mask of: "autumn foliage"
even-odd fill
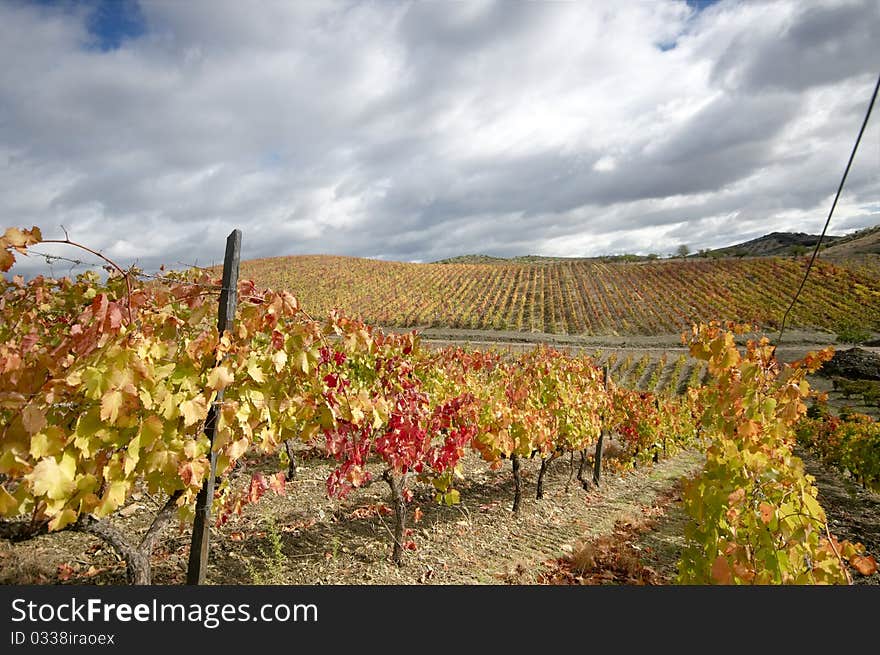
[[[251,281],[240,282],[234,330],[219,334],[215,325],[219,281],[201,271],[145,277],[137,271],[113,270],[105,280],[90,272],[71,279],[3,277],[0,286],[0,516],[56,531],[112,515],[141,487],[169,498],[186,519],[210,470],[204,426],[211,405],[218,404],[215,444],[221,477],[247,454],[276,454],[283,465],[285,440],[295,439],[320,448],[337,463],[326,480],[327,493],[338,498],[380,479],[389,486],[395,521],[393,559],[416,546],[405,538],[407,509],[415,484],[427,485],[438,503],[458,504],[462,457],[471,449],[496,468],[506,461],[591,451],[602,433],[618,435],[626,448],[620,466],[651,459],[693,442],[700,425],[709,442],[706,471],[687,488],[686,504],[696,522],[681,568],[684,582],[845,582],[841,560],[862,561],[858,548],[830,537],[811,482],[790,452],[791,425],[802,415],[806,371],[827,357],[821,353],[801,367],[779,367],[767,342],[752,343],[740,354],[732,333],[717,326],[694,327],[691,354],[707,361],[714,380],[706,389],[673,398],[615,388],[590,358],[541,347],[517,356],[452,348],[433,351],[422,346],[417,333],[389,334],[332,310],[316,321],[289,292],[257,289]],[[245,490],[234,490],[225,479],[217,493],[219,522],[270,491],[284,493],[284,475],[255,475]],[[39,230],[10,229],[0,239],[0,263],[4,272],[41,237]]]
[[[802,461],[792,455],[795,423],[807,412],[803,399],[810,390],[804,376],[832,357],[831,349],[809,355],[803,362],[793,365],[780,365],[768,340],[748,341],[742,352],[735,343],[735,335],[746,327],[710,325],[695,326],[690,340],[691,355],[707,361],[713,377],[701,393],[705,409],[701,423],[707,443],[707,462],[701,474],[686,484],[684,495],[685,508],[693,520],[686,533],[689,541],[680,563],[680,582],[691,584],[792,584],[845,583],[849,581],[848,562],[864,573],[877,568],[872,558],[864,557],[861,545],[838,541],[829,531],[825,514],[818,501],[813,478],[804,472]]]

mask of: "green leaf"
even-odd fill
[[[804,504],[810,515],[825,522],[825,514],[818,502],[810,493],[804,493],[802,496]]]
[[[143,420],[141,424],[139,433],[137,436],[139,447],[146,449],[150,449],[156,441],[163,433],[164,426],[162,421],[158,416],[152,415]]]
[[[88,366],[82,374],[82,381],[85,388],[85,393],[86,397],[93,400],[97,400],[101,398],[107,386],[104,372],[92,366]]]
[[[45,457],[58,455],[62,452],[65,446],[65,436],[62,430],[57,426],[50,426],[45,430],[36,434],[31,438],[30,445],[30,454],[36,461]]]

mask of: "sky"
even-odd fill
[[[0,228],[40,226],[45,238],[71,237],[121,264],[146,269],[220,263],[229,231],[241,228],[243,259],[302,254],[332,254],[424,263],[462,254],[580,256],[632,253],[668,255],[684,244],[692,251],[725,246],[776,231],[821,232],[880,70],[880,0],[705,2],[657,1],[523,2],[485,0],[460,2],[376,2],[0,0]],[[841,235],[880,223],[880,108],[873,114],[828,231]],[[80,270],[72,264],[31,257],[17,263],[12,273],[65,275]],[[46,244],[39,251],[93,262],[83,251]]]

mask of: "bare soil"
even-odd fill
[[[569,461],[556,460],[545,477],[545,498],[534,499],[538,462],[524,464],[525,495],[519,517],[511,512],[513,482],[509,466],[495,472],[475,456],[469,456],[466,478],[460,487],[463,502],[453,507],[438,506],[420,484],[410,509],[420,508],[420,521],[410,523],[415,550],[407,552],[405,565],[399,568],[390,561],[391,543],[387,491],[380,482],[342,502],[326,499],[323,481],[330,465],[320,458],[305,462],[284,496],[268,495],[213,533],[208,584],[479,584],[536,583],[547,562],[572,552],[580,542],[613,530],[616,522],[636,519],[679,479],[699,468],[703,456],[686,450],[655,465],[623,474],[605,474],[600,487],[587,492],[570,476]],[[100,541],[89,535],[65,532],[18,543],[0,542],[0,583],[36,583],[125,584],[123,567]],[[163,545],[153,557],[155,584],[182,584],[188,555],[189,529],[169,530]],[[119,520],[132,530],[144,529],[153,501],[142,495]],[[237,473],[242,480],[250,474],[246,471]]]
[[[415,550],[406,552],[405,566],[399,567],[390,562],[391,545],[387,490],[378,483],[342,502],[325,498],[323,479],[330,464],[318,458],[305,461],[284,496],[268,495],[222,527],[212,530],[212,552],[207,579],[209,584],[393,585],[412,584],[470,585],[481,584],[674,584],[686,521],[679,495],[681,479],[698,471],[704,458],[697,452],[683,451],[654,465],[620,474],[605,474],[601,486],[585,492],[570,475],[569,462],[557,459],[547,475],[544,500],[533,498],[537,461],[525,464],[526,495],[519,517],[511,512],[513,482],[509,467],[496,472],[471,455],[460,506],[446,507],[435,504],[425,488],[418,489],[410,510],[419,509],[418,523],[409,518]],[[7,584],[125,584],[124,565],[96,537],[67,532],[18,543],[0,542],[0,582]],[[865,544],[868,554],[880,557],[880,496],[862,489],[836,471],[827,469],[808,453],[800,453],[820,487],[820,499],[835,535]],[[155,584],[183,584],[189,546],[189,529],[185,526],[170,529],[153,558]],[[133,531],[145,528],[154,501],[143,494],[132,502],[118,521]],[[854,574],[857,584],[880,584],[880,573],[865,578]],[[572,567],[586,558],[592,564],[587,573]],[[250,475],[247,470],[236,474],[241,482]]]

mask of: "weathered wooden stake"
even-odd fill
[[[595,452],[593,478],[593,482],[598,488],[601,478],[601,465],[604,431],[604,425],[600,432]],[[609,370],[607,365],[603,365],[603,382],[606,392],[609,387]]]
[[[223,399],[223,390],[219,390],[210,409],[205,424],[205,433],[212,447],[210,453],[210,472],[197,498],[187,573],[187,585],[199,585],[204,583],[209,549],[209,536],[211,505],[213,500],[217,461],[213,446],[218,411]],[[227,238],[218,313],[218,330],[221,335],[226,331],[232,330],[237,300],[237,292],[242,232],[236,228]]]

